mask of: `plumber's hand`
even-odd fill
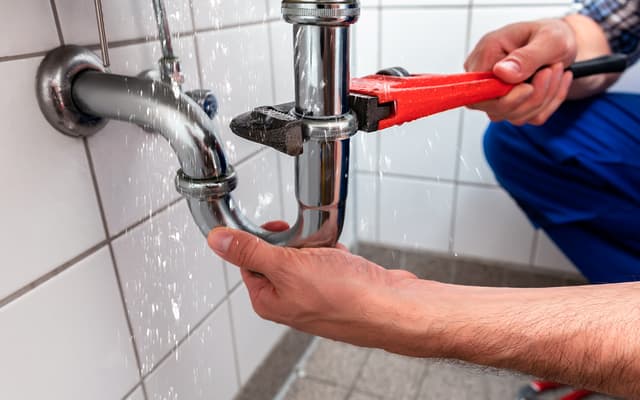
[[[288,325],[306,332],[363,346],[387,347],[390,336],[395,331],[394,326],[403,326],[407,323],[399,317],[398,307],[415,300],[414,296],[408,296],[413,286],[419,282],[423,282],[407,271],[385,269],[360,257],[350,254],[344,247],[337,249],[297,249],[274,246],[246,232],[224,228],[216,228],[208,235],[208,243],[217,254],[227,261],[241,268],[242,275],[249,292],[254,310],[263,318]],[[273,222],[264,227],[269,230],[278,231],[288,228],[284,222]]]
[[[531,84],[521,83],[508,94],[499,99],[475,104],[469,108],[485,111],[493,122],[507,120],[516,125],[530,124],[539,125],[543,124],[561,104],[567,96],[572,80],[572,74],[563,70],[573,62],[576,56],[576,39],[572,28],[561,19],[548,19],[538,21],[518,23],[509,25],[485,35],[471,53],[465,63],[465,70],[470,71],[492,71],[499,78],[509,83],[518,83],[523,82],[535,74]],[[538,68],[549,66],[537,72]]]

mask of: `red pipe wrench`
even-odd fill
[[[360,130],[371,132],[401,124],[447,110],[501,97],[510,92],[514,85],[503,82],[490,72],[476,72],[451,75],[408,75],[404,69],[398,67],[382,71],[377,74],[351,80],[350,91],[351,109],[357,114]],[[628,63],[626,54],[615,54],[576,63],[567,68],[574,73],[574,79],[595,74],[621,72],[625,70]]]

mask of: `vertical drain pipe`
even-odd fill
[[[296,194],[298,199],[303,231],[301,236],[307,240],[306,246],[334,246],[342,232],[348,187],[350,137],[357,132],[357,121],[350,112],[349,101],[350,59],[349,26],[357,21],[360,10],[358,0],[282,0],[282,11],[285,21],[293,24],[294,47],[295,113],[301,118],[305,141],[302,154],[296,158]]]

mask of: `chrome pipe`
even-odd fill
[[[159,36],[160,42],[161,42],[162,52],[164,58],[175,58],[172,44],[172,40],[167,16],[166,11],[163,0],[153,0],[153,4]]]
[[[198,105],[187,96],[160,82],[93,71],[85,71],[76,77],[71,88],[73,101],[77,108],[82,112],[89,115],[130,122],[159,133],[167,139],[175,152],[184,173],[192,179],[208,179],[222,177],[229,173],[229,166],[214,132],[214,124]]]
[[[336,116],[343,115],[349,112],[349,35],[349,29],[345,26],[323,26],[294,24],[294,51],[295,95],[296,113],[304,118],[319,119],[329,116]]]
[[[158,61],[160,76],[161,80],[165,83],[179,87],[184,83],[184,79],[179,58],[175,56],[173,48],[172,39],[169,25],[165,6],[163,0],[153,0],[153,5],[158,31],[158,35],[160,40],[163,57]]]
[[[295,247],[323,247],[335,245],[341,231],[346,202],[349,149],[349,141],[310,141],[305,144],[304,153],[296,159],[296,180],[297,194],[300,206],[298,220],[289,230],[277,233],[267,231],[250,222],[242,213],[230,194],[236,186],[236,177],[216,137],[214,124],[198,104],[186,95],[175,92],[171,86],[159,82],[93,71],[85,71],[75,76],[71,90],[73,102],[80,112],[92,116],[130,122],[159,133],[168,140],[176,154],[181,168],[176,179],[176,187],[187,199],[189,207],[198,226],[205,236],[212,229],[219,226],[226,226],[250,232],[274,244]]]

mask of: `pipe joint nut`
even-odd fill
[[[360,8],[358,0],[282,0],[282,13],[285,21],[295,24],[333,26],[344,26],[352,24],[356,22],[360,14]]]
[[[230,194],[237,186],[237,177],[235,171],[229,166],[228,172],[225,176],[209,179],[194,179],[189,177],[180,169],[177,173],[175,181],[176,189],[179,193],[191,199],[196,199],[204,201],[214,199],[220,199]]]

